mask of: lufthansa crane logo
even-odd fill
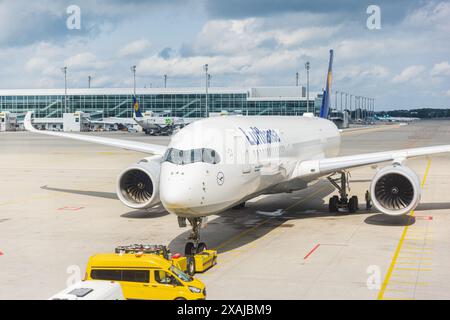
[[[223,172],[219,172],[217,175],[217,181],[218,185],[223,185],[224,181],[224,176]]]

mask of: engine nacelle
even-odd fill
[[[117,194],[122,203],[131,208],[136,209],[144,209],[152,207],[160,203],[159,190],[159,185],[161,162],[162,156],[152,156],[141,160],[136,164],[124,170],[119,176],[117,182]]]
[[[419,203],[421,194],[420,180],[416,173],[407,167],[395,164],[383,168],[379,171],[377,173],[372,180],[370,191],[373,204],[379,211],[385,214],[394,216],[403,215],[415,209]]]

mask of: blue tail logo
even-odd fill
[[[333,55],[334,54],[333,50],[330,50],[330,55],[329,64],[326,83],[326,87],[324,93],[323,91],[322,107],[321,105],[320,116],[322,118],[328,118],[330,107],[331,86],[332,82],[332,75]]]
[[[139,104],[136,98],[136,96],[134,96],[133,99],[133,105],[135,116],[135,117],[139,118],[143,117],[142,113],[141,112]]]

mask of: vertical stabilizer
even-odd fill
[[[326,81],[326,86],[325,90],[323,94],[322,104],[320,112],[320,117],[323,118],[328,118],[330,107],[331,92],[332,80],[332,74],[333,58],[333,54],[334,54],[333,50],[330,50],[330,54],[328,71]]]
[[[133,106],[135,118],[142,118],[143,116],[138,102],[136,98],[136,96],[134,96],[133,99]]]

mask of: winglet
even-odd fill
[[[32,114],[35,113],[32,111],[28,111],[24,119],[24,126],[27,131],[36,131],[36,129],[32,126],[31,121]]]
[[[330,99],[332,79],[332,75],[333,57],[334,52],[331,48],[330,52],[329,65],[327,76],[326,84],[326,88],[323,94],[321,110],[320,111],[320,117],[323,118],[328,118],[329,111],[330,107]]]

